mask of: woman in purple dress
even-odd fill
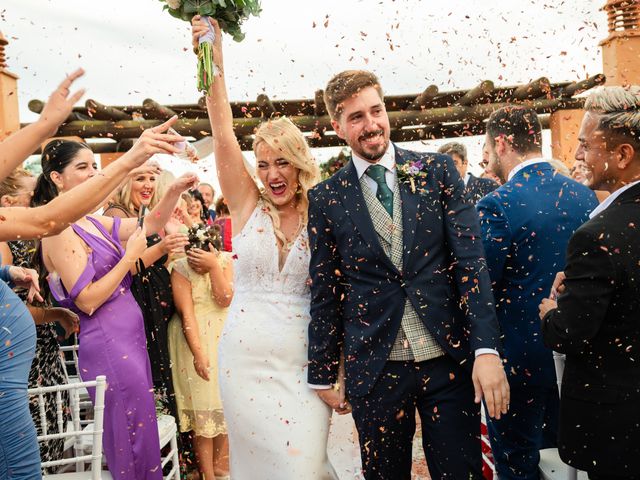
[[[188,174],[176,180],[162,200],[145,218],[143,229],[137,227],[137,218],[123,219],[100,216],[86,216],[56,236],[42,240],[42,261],[50,274],[48,280],[51,292],[60,305],[75,311],[80,316],[79,351],[79,372],[83,380],[91,380],[100,375],[106,375],[108,385],[105,400],[103,444],[108,466],[113,478],[120,480],[162,479],[158,433],[151,375],[142,313],[129,289],[132,279],[130,270],[146,247],[145,227],[148,233],[155,233],[166,223],[182,191],[194,185],[198,177]],[[64,194],[97,173],[93,152],[84,144],[55,139],[43,150],[43,174],[39,177],[34,196],[35,204],[44,204],[59,194]],[[122,248],[121,241],[126,241],[126,248]],[[95,392],[89,391],[92,401]]]

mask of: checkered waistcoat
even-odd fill
[[[377,233],[379,241],[385,253],[400,272],[403,267],[403,230],[401,197],[397,180],[394,186],[393,209],[393,220],[366,183],[363,175],[360,179],[360,183],[373,225]],[[420,319],[409,299],[405,297],[405,306],[401,326],[389,356],[389,360],[400,361],[423,361],[444,355],[444,352]]]

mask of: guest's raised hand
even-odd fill
[[[141,175],[159,175],[162,173],[162,169],[160,165],[157,161],[153,160],[149,160],[140,166],[133,169],[129,172],[129,176],[133,178]]]
[[[199,182],[199,177],[194,173],[190,172],[184,174],[179,177],[171,184],[170,188],[175,191],[182,193],[188,190],[196,188]]]
[[[173,254],[183,252],[185,248],[189,243],[188,235],[184,233],[178,232],[168,234],[164,237],[160,243],[162,249],[165,254]]]
[[[10,266],[9,271],[10,278],[15,285],[28,290],[27,295],[27,302],[31,303],[34,299],[37,301],[42,302],[43,298],[40,293],[40,289],[39,285],[37,272],[33,269],[14,266]]]
[[[491,353],[477,355],[474,362],[472,374],[472,378],[475,394],[475,403],[479,403],[484,397],[488,413],[491,418],[500,419],[501,415],[507,413],[509,407],[510,397],[510,390],[502,362],[499,356]]]
[[[194,356],[194,367],[197,373],[200,377],[206,381],[209,381],[210,377],[209,376],[210,370],[209,359],[203,354],[199,354]]]
[[[70,88],[74,81],[86,73],[81,67],[66,77],[58,87],[53,91],[43,109],[38,121],[48,129],[50,136],[54,134],[59,126],[66,120],[71,113],[74,105],[84,95],[85,90],[81,89],[71,95]]]
[[[152,128],[144,130],[131,149],[122,156],[125,157],[132,162],[132,168],[139,167],[149,160],[154,154],[167,154],[171,155],[180,151],[174,144],[185,140],[183,136],[167,133],[166,131],[177,122],[178,116],[174,116],[162,124]]]
[[[125,258],[131,263],[135,263],[142,254],[147,247],[146,232],[144,227],[138,227],[135,231],[129,238],[127,241],[125,251]]]

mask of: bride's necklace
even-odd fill
[[[303,226],[302,223],[302,215],[298,214],[298,222],[295,230],[293,235],[290,240],[286,238],[286,235],[283,235],[287,241],[282,245],[281,249],[283,253],[289,252],[295,243],[300,233]]]

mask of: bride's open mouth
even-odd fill
[[[280,197],[284,195],[287,189],[287,184],[284,182],[269,182],[268,186],[271,191],[272,194],[276,197]]]

